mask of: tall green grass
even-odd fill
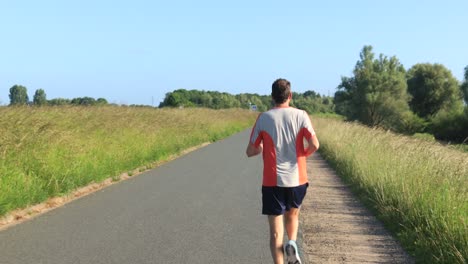
[[[256,117],[253,113],[243,110],[171,109],[112,107],[43,107],[39,108],[23,107],[19,108],[9,107],[0,107],[0,216],[12,210],[44,201],[49,197],[66,194],[78,187],[103,180],[151,163],[165,159],[186,149],[205,142],[218,140],[252,125]]]
[[[468,154],[427,141],[399,135],[384,131],[370,128],[354,123],[347,123],[336,120],[313,118],[321,145],[321,153],[336,169],[339,175],[343,177],[397,236],[404,246],[415,255],[418,263],[466,263],[468,256],[468,231],[467,227],[468,211]]]

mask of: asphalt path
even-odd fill
[[[0,232],[0,264],[33,263],[37,264],[100,263],[104,264],[115,263],[142,264],[147,263],[272,263],[268,245],[268,229],[266,217],[261,215],[261,157],[247,158],[244,151],[251,131],[247,130],[241,133],[199,149],[157,168],[74,201],[54,210],[23,223]]]

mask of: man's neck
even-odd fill
[[[285,108],[289,107],[289,100],[287,100],[287,101],[281,104],[276,104],[275,107],[278,108]]]

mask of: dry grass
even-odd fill
[[[468,211],[468,153],[445,147],[436,143],[399,135],[384,131],[373,129],[357,124],[327,119],[313,118],[321,144],[321,151],[326,159],[332,164],[346,181],[351,184],[363,200],[374,209],[377,214],[397,236],[405,247],[415,255],[419,263],[466,263],[468,255],[468,231],[467,227]]]
[[[240,110],[176,109],[135,108],[121,107],[44,107],[38,108],[24,107],[20,108],[0,107],[0,215],[5,215],[9,211],[45,201],[49,197],[64,195],[81,186],[100,181],[167,158],[184,150],[202,143],[218,140],[248,127],[254,122],[256,115],[248,111]]]

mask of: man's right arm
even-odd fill
[[[246,151],[246,155],[249,157],[255,156],[261,153],[262,153],[263,149],[262,138],[258,124],[257,124],[260,118],[261,114],[259,114],[255,123],[254,127],[252,128],[252,132],[249,141]],[[258,145],[258,146],[255,145],[259,144]],[[258,141],[260,142],[255,142]]]
[[[250,142],[249,143],[246,150],[246,155],[249,157],[255,156],[261,153],[262,153],[263,149],[262,143],[261,145],[260,143],[259,147],[255,147],[255,145]]]

